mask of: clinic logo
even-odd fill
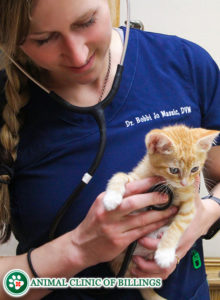
[[[15,269],[17,270],[10,270],[4,277],[3,281],[3,285],[4,289],[8,295],[15,297],[20,297],[24,295],[28,292],[30,284],[30,280],[28,274],[25,272],[19,269]]]

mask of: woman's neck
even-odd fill
[[[112,32],[112,37],[110,46],[111,54],[111,66],[109,74],[106,82],[105,84],[106,75],[107,71],[109,67],[109,52],[107,51],[104,61],[105,66],[100,71],[100,76],[97,77],[97,79],[87,84],[74,83],[70,82],[63,81],[62,78],[56,78],[54,81],[53,77],[48,86],[49,89],[52,90],[71,104],[82,107],[92,106],[98,103],[100,96],[102,92],[104,83],[105,87],[102,98],[103,99],[107,96],[112,86],[117,67],[120,62],[121,55],[123,47],[119,34],[114,29]]]

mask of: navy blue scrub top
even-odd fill
[[[207,52],[195,44],[177,37],[134,30],[131,31],[124,71],[121,85],[117,94],[111,103],[105,109],[105,115],[107,123],[107,140],[106,151],[94,177],[75,201],[62,220],[57,231],[57,236],[75,228],[85,217],[91,205],[98,195],[105,190],[107,182],[114,173],[119,171],[128,172],[135,166],[145,154],[144,136],[152,129],[174,124],[185,124],[192,127],[199,127],[220,129],[220,98],[219,69]],[[43,91],[30,83],[31,99],[24,109],[24,124],[21,130],[16,164],[14,181],[11,187],[11,209],[15,235],[19,242],[17,250],[17,254],[25,253],[30,247],[37,247],[48,241],[49,228],[56,213],[78,184],[94,158],[99,142],[99,134],[96,122],[90,115],[81,115],[68,110],[54,101]],[[199,269],[195,269],[192,264],[191,249],[183,259],[168,279],[163,282],[163,287],[157,292],[171,300],[209,300],[209,295],[204,263]],[[87,295],[83,290],[74,289],[68,290],[63,289],[50,294],[45,299],[108,299],[133,300],[142,299],[138,290],[132,289],[113,290],[113,294],[96,296]],[[102,277],[113,276],[106,262],[87,269],[75,277]],[[199,239],[192,248],[198,251],[203,261],[202,243]]]

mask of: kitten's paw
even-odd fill
[[[121,203],[123,198],[121,194],[117,192],[112,190],[108,190],[105,195],[103,201],[104,206],[106,210],[111,211],[109,210],[113,210],[118,207]]]
[[[175,249],[171,248],[167,248],[165,249],[158,249],[155,254],[154,259],[155,257],[156,262],[160,267],[165,268],[169,267],[174,261],[175,259]]]

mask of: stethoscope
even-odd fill
[[[50,227],[49,234],[49,240],[56,238],[56,233],[58,226],[66,213],[74,201],[79,195],[92,178],[102,159],[104,153],[106,142],[106,125],[104,111],[105,107],[112,101],[117,92],[119,88],[122,76],[123,70],[123,66],[128,44],[130,29],[130,0],[126,0],[127,8],[127,14],[126,31],[123,48],[120,64],[117,66],[117,70],[115,76],[110,92],[104,100],[93,106],[87,107],[81,107],[75,106],[71,104],[67,101],[62,98],[54,92],[47,89],[38,81],[29,74],[15,61],[10,56],[9,58],[17,67],[21,72],[25,74],[28,78],[42,89],[53,99],[61,105],[71,111],[82,114],[89,114],[93,116],[98,125],[100,134],[100,138],[99,147],[95,157],[90,167],[83,177],[78,185],[59,210],[56,215]],[[155,209],[159,210],[166,209],[170,205],[172,201],[172,196],[167,205],[158,207],[152,205],[151,209]],[[119,275],[122,276],[122,274],[127,267],[123,265]],[[153,187],[150,191],[152,192],[157,187]],[[132,250],[130,251],[128,256],[131,257]],[[129,248],[134,248],[134,243]],[[169,195],[173,192],[169,191]]]

